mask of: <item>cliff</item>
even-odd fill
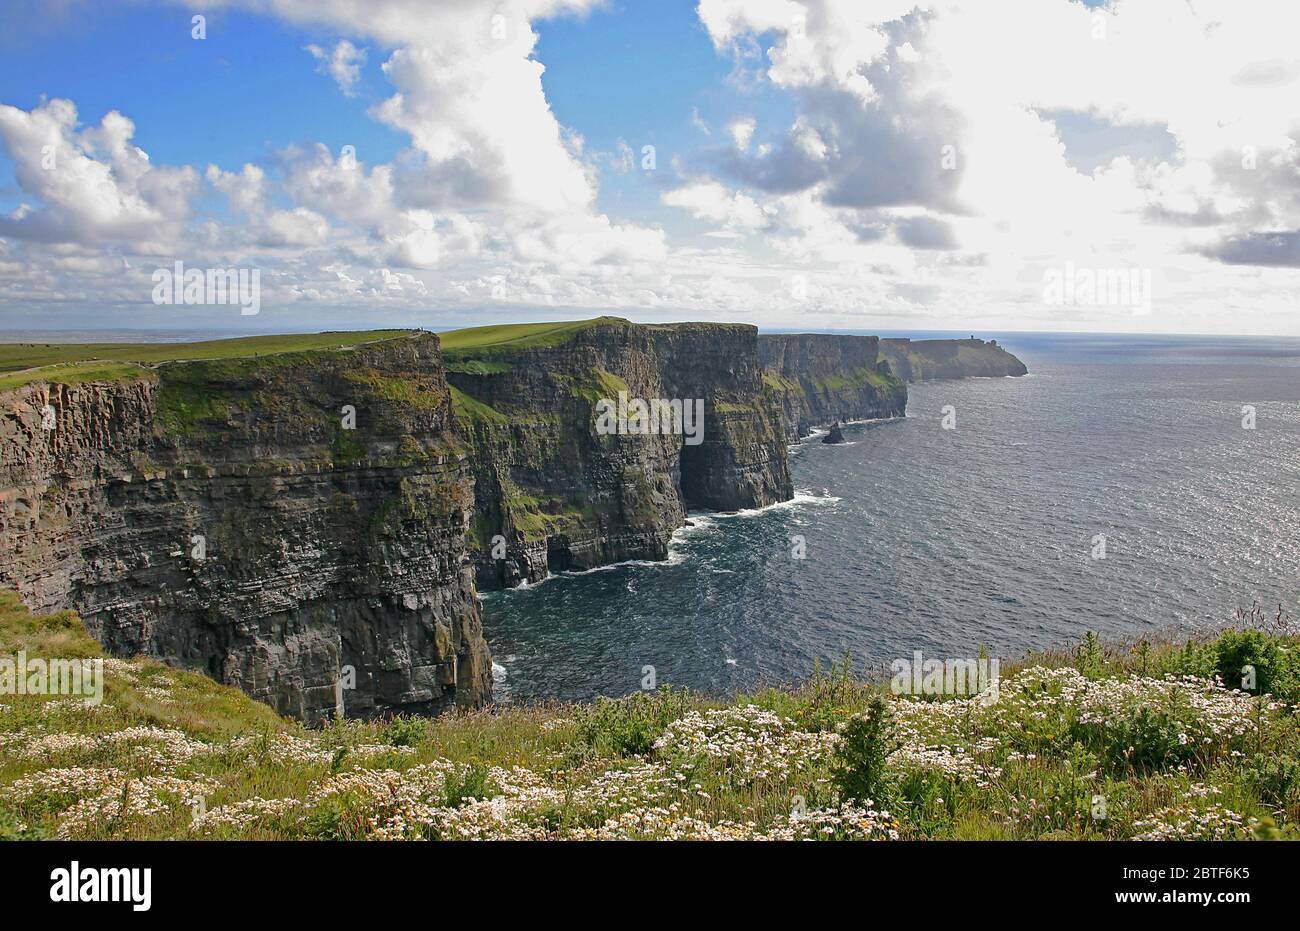
[[[1023,362],[997,344],[996,340],[986,341],[973,338],[962,340],[943,339],[939,340],[883,339],[879,342],[881,354],[894,374],[908,382],[947,378],[1021,376],[1029,372]]]
[[[905,413],[907,394],[906,385],[879,362],[879,339],[873,336],[814,334],[764,334],[759,337],[760,359],[764,369],[765,389],[771,400],[780,410],[787,440],[792,442],[810,433],[812,427],[842,421],[865,420],[901,416]]]
[[[149,368],[117,363],[110,379],[97,370],[41,370],[0,393],[0,587],[13,587],[34,610],[77,609],[94,635],[115,654],[147,653],[236,686],[280,711],[312,722],[341,710],[352,717],[397,710],[437,712],[454,703],[477,704],[490,695],[490,662],[463,545],[474,497],[468,459],[452,434],[452,409],[436,336],[404,335],[349,348],[166,363]],[[345,406],[354,411],[356,429],[348,429]]]
[[[753,326],[712,324],[640,325],[605,317],[581,322],[480,327],[441,334],[405,331],[275,337],[182,344],[0,347],[0,588],[14,588],[35,611],[76,609],[99,642],[118,655],[145,653],[236,686],[282,712],[312,722],[340,712],[361,718],[396,711],[435,713],[453,704],[477,705],[491,697],[490,661],[473,586],[509,586],[632,559],[661,559],[690,508],[726,511],[763,507],[793,496],[786,446],[818,424],[902,415],[906,404],[905,378],[1024,373],[1024,366],[991,342],[886,340],[850,335],[759,335]]]
[[[766,506],[792,497],[781,417],[765,395],[756,328],[744,325],[685,324],[646,326],[612,317],[576,323],[477,328],[444,334],[448,373],[475,473],[474,557],[481,586],[508,586],[540,580],[552,571],[581,570],[626,559],[664,559],[672,532],[683,524],[689,507],[728,511]],[[603,432],[598,426],[602,402],[617,402],[621,398],[673,402],[701,411],[698,434],[668,430]]]

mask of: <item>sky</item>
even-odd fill
[[[99,0],[7,0],[0,14],[0,333],[52,329],[292,330],[407,325],[429,328],[614,314],[632,319],[744,321],[771,328],[1300,334],[1300,6],[1261,0],[870,0]],[[199,290],[193,303],[167,303],[159,278],[189,270],[257,270],[257,313]]]

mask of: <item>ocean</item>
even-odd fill
[[[553,577],[530,588],[484,594],[484,625],[498,669],[497,700],[582,699],[635,692],[652,669],[654,681],[717,695],[804,680],[815,666],[848,656],[867,674],[920,649],[927,658],[1020,657],[1030,650],[1070,645],[1092,629],[1111,642],[1225,623],[1254,603],[1300,617],[1300,338],[991,334],[1029,365],[1029,377],[929,382],[910,386],[907,418],[846,426],[844,445],[823,445],[818,435],[792,448],[793,502],[734,515],[699,513],[674,539],[670,559]]]

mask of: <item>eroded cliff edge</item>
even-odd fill
[[[166,364],[108,381],[62,384],[38,380],[0,395],[0,584],[16,589],[33,610],[76,608],[93,634],[115,654],[148,653],[237,686],[280,711],[310,721],[341,711],[355,717],[396,710],[434,713],[454,703],[476,704],[490,696],[490,659],[463,544],[474,498],[468,460],[452,432],[453,415],[436,337],[425,333],[344,349]],[[346,405],[355,412],[355,429],[346,429]]]

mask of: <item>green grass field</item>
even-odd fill
[[[144,366],[173,361],[240,358],[315,350],[340,348],[411,335],[412,330],[372,330],[260,336],[183,343],[101,343],[71,344],[43,343],[0,343],[0,390],[11,389],[35,380],[46,380],[63,384],[144,376]]]
[[[136,364],[128,362],[109,362],[93,360],[82,362],[61,363],[30,369],[0,373],[0,391],[18,388],[37,379],[58,384],[72,385],[95,381],[114,381],[122,379],[149,377],[148,370]]]
[[[544,348],[559,345],[567,341],[576,333],[592,327],[628,323],[621,318],[604,316],[587,320],[520,324],[493,325],[446,331],[438,333],[444,354],[452,359],[485,351],[490,353],[530,348]]]
[[[406,336],[418,331],[393,329],[261,336],[179,343],[0,343],[0,390],[13,389],[39,379],[64,384],[148,376],[147,366],[176,361],[244,358],[316,350],[341,348]],[[519,349],[558,346],[580,331],[590,327],[627,322],[615,317],[601,317],[588,320],[484,326],[443,332],[438,335],[450,363],[475,373],[508,370],[499,362],[455,362],[476,355],[504,354]]]

